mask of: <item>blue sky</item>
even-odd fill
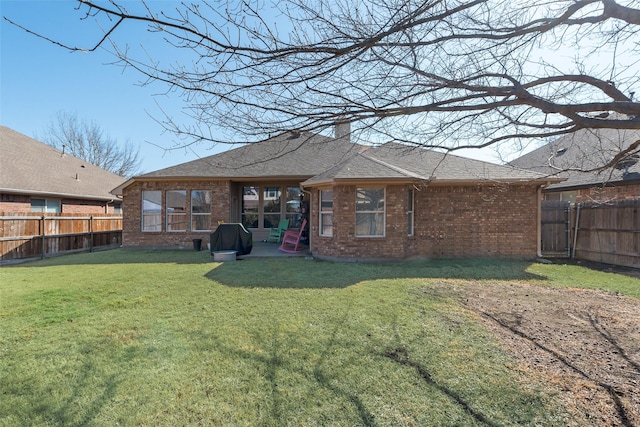
[[[162,148],[175,147],[178,142],[173,134],[165,132],[153,118],[163,118],[158,103],[171,114],[179,117],[182,105],[179,99],[170,99],[159,86],[140,87],[141,76],[132,70],[113,65],[114,57],[103,49],[91,53],[71,52],[25,32],[2,19],[0,29],[0,124],[40,140],[59,111],[75,114],[82,120],[95,121],[105,133],[121,142],[129,140],[140,147],[142,171],[147,172],[213,154],[227,147],[210,147],[204,144],[167,151]],[[0,14],[43,34],[73,44],[90,45],[100,38],[100,33],[94,21],[84,24],[80,21],[81,13],[75,10],[77,2],[62,0],[0,0]],[[132,44],[144,45],[157,44],[142,26],[134,28],[123,28],[117,35]],[[163,1],[162,5],[171,6],[177,2]]]
[[[111,65],[115,58],[103,48],[91,53],[71,52],[19,29],[2,19],[0,25],[0,124],[41,141],[58,112],[74,113],[80,120],[95,121],[105,133],[123,143],[128,140],[139,146],[142,159],[141,172],[148,172],[214,154],[228,148],[228,146],[195,145],[175,149],[180,143],[173,134],[165,132],[155,120],[163,117],[160,107],[179,120],[184,106],[178,97],[165,94],[165,88],[158,85],[140,87],[141,76],[133,70]],[[0,14],[34,31],[69,44],[90,47],[103,36],[94,20],[81,21],[82,13],[75,10],[77,2],[65,0],[0,0]],[[162,60],[176,60],[177,50],[161,45],[141,24],[121,27],[114,37],[135,47],[143,46],[157,54],[159,46],[165,56]],[[496,162],[491,150],[472,150],[455,154]],[[164,0],[153,0],[153,7],[174,8],[179,2]],[[127,1],[125,5],[133,7],[139,2]]]

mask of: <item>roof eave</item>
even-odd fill
[[[33,195],[38,196],[46,197],[67,198],[79,199],[84,200],[113,201],[115,197],[109,196],[87,195],[74,194],[70,193],[63,193],[42,191],[38,191],[26,189],[0,188],[0,193],[11,194]]]
[[[423,183],[427,182],[431,185],[472,185],[498,183],[505,184],[516,184],[549,185],[567,180],[564,178],[515,178],[487,179],[439,179],[435,177],[428,179],[411,178],[407,177],[400,177],[396,178],[329,178],[321,180],[306,181],[301,183],[302,187],[313,187],[326,186],[340,184],[351,184],[364,183],[368,184],[385,183]]]
[[[640,179],[634,179],[630,180],[618,180],[606,182],[596,182],[569,184],[558,187],[555,187],[548,190],[553,191],[558,191],[575,190],[591,188],[596,187],[613,187],[629,185],[634,185],[640,183]],[[553,184],[557,184],[561,182],[561,181],[557,182],[553,182]]]

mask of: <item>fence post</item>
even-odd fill
[[[90,241],[90,252],[93,252],[93,237],[94,239],[93,230],[93,216],[92,214],[89,218],[89,223]]]
[[[42,231],[42,248],[41,259],[45,259],[46,255],[46,224],[45,222],[46,218],[44,215],[41,217]]]
[[[575,227],[573,239],[573,246],[571,255],[571,259],[575,259],[577,242],[578,236],[579,226],[580,212],[582,204],[583,203],[576,203],[576,212]]]

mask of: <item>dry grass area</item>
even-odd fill
[[[563,289],[523,284],[484,284],[480,286],[469,286],[465,295],[466,305],[480,316],[499,339],[521,362],[521,369],[535,371],[547,378],[550,389],[559,390],[562,398],[574,417],[574,425],[625,426],[640,426],[640,300],[626,297],[614,292],[577,289]]]

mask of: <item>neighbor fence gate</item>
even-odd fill
[[[570,256],[571,238],[571,218],[572,210],[571,203],[567,201],[543,201],[541,211],[541,243],[542,255],[550,257],[557,257]]]
[[[38,213],[1,213],[0,218],[0,261],[9,261],[27,258],[42,258],[59,254],[80,251],[92,251],[99,248],[119,247],[122,243],[122,215],[50,214],[43,215]]]

